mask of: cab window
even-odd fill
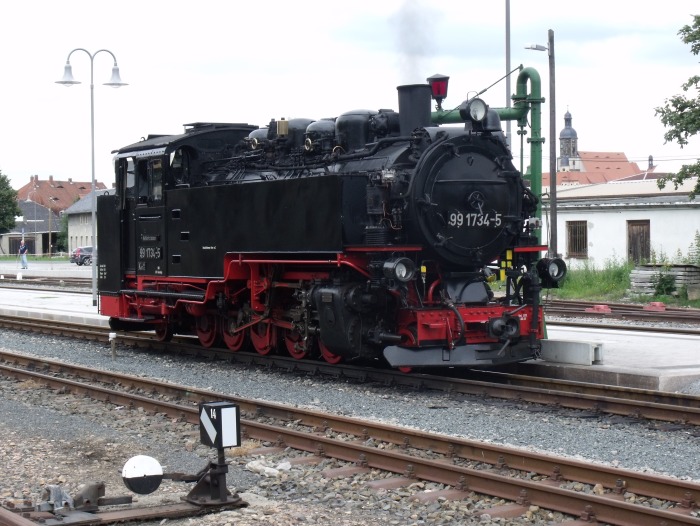
[[[137,161],[134,175],[135,179],[135,185],[139,203],[161,203],[163,195],[163,180],[162,159],[156,159],[144,160],[146,159]]]
[[[149,161],[148,168],[149,196],[149,201],[158,202],[162,201],[163,191],[163,179],[162,160],[158,159]]]

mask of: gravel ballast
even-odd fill
[[[553,411],[537,406],[469,396],[451,396],[441,393],[412,391],[350,381],[306,376],[218,362],[202,361],[117,346],[117,357],[113,361],[109,344],[7,331],[0,332],[0,348],[93,367],[146,376],[251,399],[262,399],[467,438],[547,452],[639,471],[649,471],[686,479],[700,480],[700,439],[687,430],[664,430],[667,426],[571,411]],[[0,413],[4,428],[0,432],[0,454],[5,465],[23,467],[11,469],[13,484],[3,481],[0,499],[34,495],[43,484],[91,481],[77,475],[90,476],[91,470],[105,469],[114,475],[108,485],[115,493],[124,492],[118,471],[125,460],[138,453],[154,456],[171,471],[197,472],[214,454],[199,443],[199,429],[156,415],[148,415],[44,390],[35,390],[9,380],[0,381]],[[480,518],[470,515],[477,503],[443,503],[436,508],[407,504],[393,493],[377,496],[357,490],[360,481],[327,481],[295,468],[278,479],[269,479],[245,469],[245,461],[230,470],[229,484],[252,503],[250,507],[196,520],[220,524],[323,524],[423,524],[548,524],[559,520],[534,508],[528,521]],[[174,499],[190,488],[166,482],[158,492],[172,493]],[[56,461],[42,462],[41,454]]]

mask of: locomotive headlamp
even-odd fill
[[[478,98],[474,98],[466,103],[466,107],[464,111],[467,115],[462,115],[463,118],[468,118],[474,121],[482,121],[486,116],[488,110],[488,106],[483,100]]]
[[[446,98],[448,86],[449,76],[438,74],[436,74],[426,79],[430,86],[432,97],[437,103],[436,109],[439,111],[443,109],[441,105],[443,99]]]
[[[383,272],[385,277],[389,279],[395,279],[404,283],[412,280],[415,275],[415,264],[409,258],[401,257],[402,258],[397,258],[386,261],[383,265]]]
[[[537,264],[536,268],[539,276],[542,281],[542,286],[546,288],[557,288],[560,281],[565,277],[567,269],[564,261],[559,258],[542,258]]]

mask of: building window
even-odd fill
[[[567,256],[571,258],[588,258],[587,221],[566,221],[567,231]]]

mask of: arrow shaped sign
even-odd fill
[[[204,427],[210,439],[212,444],[216,444],[217,431],[211,421],[206,411],[206,409],[202,409],[200,416],[200,422]]]

